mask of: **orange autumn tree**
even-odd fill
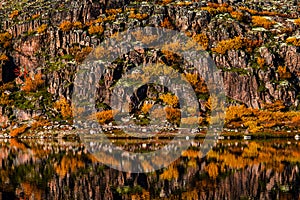
[[[237,37],[232,38],[234,39],[223,40],[219,42],[215,48],[212,48],[212,51],[222,54],[224,54],[228,51],[233,49],[238,50],[236,49],[240,49],[242,48],[244,43],[242,38],[239,36]]]
[[[178,97],[172,94],[168,93],[167,93],[159,96],[159,100],[160,98],[166,106],[165,108],[166,116],[167,120],[172,123],[176,124],[180,124],[181,114],[181,113],[180,109],[176,108],[177,107],[179,106],[179,101]]]
[[[275,23],[275,22],[264,17],[258,16],[252,16],[252,20],[253,26],[265,27],[263,28],[268,29],[272,27]]]
[[[26,92],[33,92],[40,88],[44,83],[45,82],[42,78],[42,74],[41,73],[37,73],[39,74],[35,74],[32,78],[32,76],[29,76],[25,77],[25,80],[24,85],[21,89]]]
[[[59,100],[54,103],[54,105],[53,105],[56,110],[59,111],[63,118],[64,119],[68,119],[72,117],[72,109],[70,104],[65,97],[61,97]]]
[[[69,21],[64,21],[60,24],[59,29],[61,30],[65,32],[66,32],[70,31],[73,27],[73,23]]]

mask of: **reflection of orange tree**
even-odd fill
[[[120,162],[120,161],[116,159],[112,156],[111,156],[108,154],[104,152],[98,152],[92,157],[94,157],[94,161],[103,163],[108,164],[110,164],[114,166],[119,166]]]
[[[33,184],[32,183],[24,182],[20,184],[20,185],[24,192],[24,199],[30,199],[41,200],[42,198],[42,193],[43,191]]]
[[[132,194],[131,197],[132,200],[148,200],[152,199],[150,197],[150,192],[146,190],[143,189],[141,193],[139,194]]]
[[[213,163],[209,163],[206,167],[205,170],[207,171],[209,176],[212,178],[216,178],[219,174],[219,170],[217,164],[212,162]]]
[[[168,180],[176,179],[177,180],[179,176],[179,173],[177,167],[173,164],[171,164],[168,168],[164,170],[164,171],[160,176],[161,179]]]
[[[73,157],[64,156],[58,164],[56,164],[55,169],[57,174],[58,174],[62,177],[63,177],[69,172],[74,173],[77,169],[85,166],[84,162],[82,161],[80,157]]]
[[[264,163],[263,167],[269,168],[274,168],[274,166],[278,166],[277,170],[281,171],[283,168],[282,162],[290,162],[295,163],[299,162],[299,155],[300,155],[298,147],[292,146],[294,147],[284,147],[281,149],[276,149],[272,147],[273,143],[272,144],[268,143],[251,142],[243,149],[239,148],[239,155],[232,153],[233,147],[230,147],[230,151],[226,149],[221,153],[219,151],[215,150],[210,151],[207,156],[207,159],[211,161],[205,169],[208,173],[210,177],[215,178],[217,177],[219,172],[225,172],[225,170],[236,169],[241,169],[246,166],[250,166],[259,163]]]
[[[26,148],[27,147],[23,144],[25,143],[22,143],[15,139],[11,139],[10,142],[10,146],[15,147],[20,150],[25,150]]]

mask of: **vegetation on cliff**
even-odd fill
[[[94,1],[25,1],[20,2],[8,1],[1,3],[0,19],[0,78],[1,132],[15,136],[31,131],[33,127],[39,130],[38,124],[44,127],[57,121],[72,124],[72,117],[77,111],[72,110],[71,99],[76,68],[105,37],[117,37],[117,33],[134,27],[149,26],[161,27],[183,32],[210,53],[217,66],[223,73],[228,105],[226,117],[226,126],[230,128],[239,128],[253,132],[265,130],[292,129],[296,131],[300,118],[298,113],[300,96],[299,71],[300,67],[299,56],[299,21],[300,17],[297,3],[289,2],[283,7],[279,1],[272,2],[270,7],[265,1],[260,5],[250,1],[245,3],[222,3],[193,1],[189,2],[168,0],[156,1],[138,1],[111,3],[102,3]],[[196,122],[201,126],[206,125],[211,121],[210,117],[209,92],[204,81],[198,73],[185,64],[181,56],[173,53],[170,49],[179,48],[181,44],[167,44],[162,50],[154,49],[146,50],[142,53],[134,52],[128,53],[128,60],[120,59],[107,69],[107,74],[100,79],[97,103],[97,117],[102,124],[113,122],[112,112],[107,105],[111,90],[123,73],[147,60],[152,66],[158,63],[171,67],[185,76],[192,86],[199,100],[200,110],[197,117],[180,119],[180,108],[175,95],[166,90],[155,91],[152,86],[147,86],[147,94],[143,94],[138,102],[131,102],[132,112],[138,124],[148,125],[150,113],[159,116],[165,113],[166,122],[179,125],[180,121],[189,124]],[[148,44],[156,38],[144,37],[137,32],[133,37]],[[164,106],[165,110],[150,110],[156,104]],[[95,49],[94,53],[105,55],[105,49]],[[149,55],[158,56],[157,58],[150,62]]]

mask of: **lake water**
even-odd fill
[[[206,157],[202,158],[198,150],[202,140],[196,141],[174,162],[167,168],[144,174],[137,174],[122,172],[108,167],[98,162],[94,155],[88,152],[83,145],[76,141],[50,140],[0,140],[0,199],[108,199],[234,199],[300,199],[300,175],[299,171],[300,161],[300,143],[293,139],[276,139],[272,140],[226,140],[218,141],[217,145],[210,151]],[[146,151],[145,146],[150,147],[155,143],[143,140],[118,140],[114,142],[125,149],[130,149],[130,145],[136,147],[134,151]],[[159,141],[154,147],[158,148],[168,141]]]

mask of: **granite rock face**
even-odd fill
[[[227,3],[226,5],[243,14],[243,20],[237,20],[227,12],[214,13],[209,10],[201,8],[213,6],[204,2],[196,2],[186,5],[178,5],[178,3],[163,4],[159,2],[107,1],[70,1],[66,0],[61,2],[51,1],[28,1],[24,4],[17,3],[11,5],[2,1],[0,15],[2,32],[7,31],[13,36],[11,48],[0,50],[9,57],[9,62],[1,64],[2,81],[7,82],[16,77],[13,70],[40,72],[46,75],[46,80],[49,92],[54,95],[54,99],[64,96],[71,101],[74,79],[78,63],[73,58],[66,58],[72,54],[75,45],[81,49],[88,47],[94,48],[100,44],[104,37],[108,37],[118,32],[138,27],[149,26],[160,27],[167,18],[174,29],[183,32],[195,34],[204,33],[208,39],[208,51],[218,67],[222,71],[226,93],[229,99],[245,104],[250,107],[259,108],[265,103],[281,100],[288,106],[298,106],[300,63],[299,47],[285,42],[288,37],[296,37],[299,33],[299,28],[292,20],[300,16],[297,7],[297,2],[283,3],[279,1],[265,2],[260,2],[266,9],[281,8],[276,15],[264,14],[255,2],[227,1],[212,1],[216,3]],[[126,55],[127,61],[123,62],[123,66],[107,69],[103,78],[105,83],[98,88],[99,98],[109,101],[109,89],[115,81],[120,69],[126,69],[126,64],[131,63],[138,65],[147,60],[147,54],[140,54],[136,52]],[[247,41],[259,41],[260,43],[250,51],[245,48],[228,50],[224,55],[211,51],[220,41],[238,37],[250,39]],[[268,29],[253,26],[251,20],[253,16],[250,9],[255,9],[261,12],[263,17],[275,21],[275,25]],[[94,23],[94,27],[100,25],[104,28],[103,34],[93,34],[89,31],[90,21],[98,19],[102,17],[102,22]],[[59,27],[63,21],[80,22],[84,27],[75,27],[63,32]],[[121,12],[116,14],[115,19],[110,20],[106,11],[112,8],[119,8]],[[129,17],[131,10],[137,13],[146,14],[145,18]],[[288,76],[280,76],[279,65],[284,67]],[[18,16],[14,17],[9,15],[15,10],[19,10]],[[257,62],[257,58],[261,58],[265,61],[261,67]],[[47,25],[44,31],[36,31],[43,25]],[[284,15],[286,10],[290,10],[289,14]],[[38,16],[33,19],[34,15]]]

